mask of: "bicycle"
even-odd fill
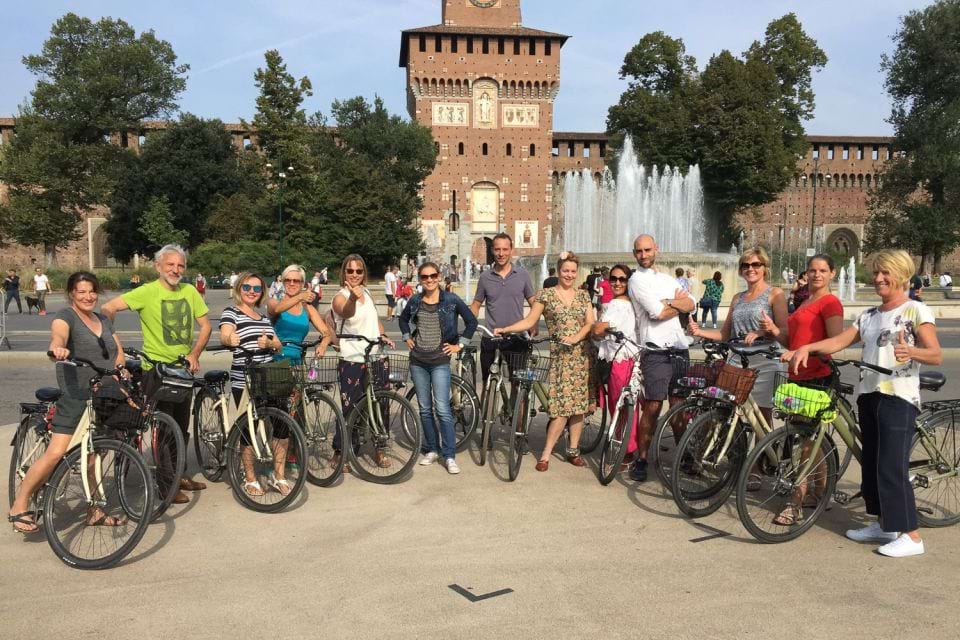
[[[351,468],[361,479],[382,484],[393,484],[399,482],[413,469],[421,446],[422,428],[418,413],[406,399],[395,390],[406,384],[409,376],[409,362],[405,354],[381,354],[381,348],[387,343],[383,336],[373,339],[354,334],[337,334],[340,340],[361,340],[367,343],[364,353],[363,386],[363,398],[354,405],[346,416],[346,434],[341,445],[351,464]]]
[[[631,378],[621,391],[608,427],[602,434],[600,460],[597,472],[601,485],[609,485],[619,472],[632,436],[632,430],[637,408],[644,401],[643,388],[642,358],[648,353],[666,354],[675,369],[671,380],[677,380],[686,373],[689,367],[689,359],[685,356],[686,352],[662,348],[652,343],[648,343],[643,347],[620,332],[612,329],[607,329],[606,334],[615,338],[620,347],[618,351],[628,344],[635,347],[635,354],[632,358]]]
[[[460,453],[468,447],[480,423],[480,401],[471,382],[451,372],[450,406],[453,416],[456,439],[455,450]],[[419,406],[415,387],[411,387],[405,394],[405,399],[419,412]],[[435,416],[435,424],[440,425]]]
[[[728,345],[730,351],[740,357],[741,368],[725,363],[717,375],[715,386],[704,389],[702,397],[709,399],[708,406],[687,428],[678,443],[675,459],[680,462],[672,465],[670,486],[673,498],[681,512],[690,517],[703,517],[719,509],[736,487],[736,481],[749,449],[750,433],[754,434],[758,440],[772,430],[757,404],[750,395],[757,375],[755,370],[749,369],[749,357],[757,355],[771,359],[780,359],[775,345],[768,343],[755,343],[751,346],[731,341]]]
[[[100,435],[100,431],[109,431],[95,411],[93,399],[104,377],[116,377],[124,391],[123,368],[103,369],[83,358],[75,357],[58,362],[57,373],[62,388],[67,389],[72,397],[85,399],[86,406],[65,453],[47,480],[33,496],[36,522],[40,524],[50,547],[65,564],[82,569],[103,569],[111,567],[127,556],[141,540],[154,512],[155,492],[153,479],[142,457],[133,447],[115,438]],[[11,486],[19,487],[31,464],[42,455],[50,441],[50,419],[53,414],[52,403],[60,398],[61,390],[45,389],[36,395],[45,407],[43,420],[22,420],[14,440],[16,444],[11,466]],[[79,386],[75,370],[89,366],[95,373],[85,389]],[[41,408],[29,407],[27,416],[36,416]],[[106,524],[109,519],[115,526]]]
[[[257,512],[274,513],[283,510],[295,501],[303,488],[306,478],[298,464],[286,464],[289,460],[301,461],[307,459],[306,437],[298,424],[283,408],[294,388],[292,373],[288,368],[252,364],[255,356],[274,353],[266,349],[247,349],[243,347],[215,346],[206,348],[208,352],[238,351],[245,359],[245,384],[239,401],[234,408],[231,390],[226,386],[230,377],[228,372],[220,370],[209,371],[194,382],[199,389],[194,405],[194,432],[197,457],[204,477],[213,482],[218,481],[226,469],[233,496],[244,506]],[[283,469],[283,478],[277,479],[277,473]],[[261,480],[273,491],[264,489]],[[277,460],[284,459],[282,467]]]
[[[55,411],[55,402],[61,397],[61,390],[55,387],[45,387],[35,390],[36,403],[19,403],[20,420],[10,444],[13,447],[8,478],[8,490],[9,506],[12,506],[23,479],[28,469],[45,451],[52,434],[52,421]]]
[[[827,508],[831,498],[840,505],[848,505],[855,497],[835,490],[839,476],[839,453],[829,429],[831,425],[857,461],[862,463],[861,433],[852,407],[835,387],[795,383],[783,377],[776,389],[775,404],[789,416],[786,425],[766,435],[748,455],[744,465],[755,465],[761,476],[761,488],[748,494],[742,471],[737,485],[737,510],[742,523],[753,537],[765,543],[785,542],[799,537],[811,527]],[[918,521],[926,527],[950,526],[960,521],[960,505],[947,506],[944,502],[952,497],[957,500],[960,475],[960,452],[955,414],[960,405],[960,399],[926,404],[917,419],[910,451],[910,476],[916,495]],[[831,360],[833,371],[847,365],[891,375],[891,370],[857,360]],[[947,381],[939,372],[923,372],[921,376],[921,390],[936,391]],[[805,515],[805,497],[816,499],[816,505]],[[789,508],[791,518],[782,519]],[[812,485],[813,495],[808,495]]]

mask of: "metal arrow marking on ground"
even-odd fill
[[[512,593],[513,589],[509,588],[503,589],[485,594],[480,595],[476,595],[464,588],[456,584],[452,584],[447,586],[455,592],[461,595],[471,602],[476,602]]]
[[[718,538],[725,537],[731,535],[729,532],[723,531],[701,523],[692,523],[692,525],[703,530],[711,533],[711,535],[690,539],[689,541],[693,543],[697,543]]]

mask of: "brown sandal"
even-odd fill
[[[549,467],[549,460],[542,460],[537,462],[535,469],[540,472],[546,472]]]
[[[773,523],[782,526],[796,526],[802,519],[802,507],[793,504],[789,504],[773,519]]]

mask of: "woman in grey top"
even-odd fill
[[[787,330],[788,316],[786,296],[781,289],[770,285],[767,281],[770,267],[770,257],[761,246],[746,250],[740,257],[740,272],[747,285],[747,290],[734,296],[729,311],[720,331],[699,328],[695,321],[691,321],[688,328],[690,335],[709,339],[727,341],[733,338],[741,338],[749,344],[758,339],[770,339],[786,346],[788,337]],[[751,396],[760,408],[768,424],[772,424],[772,411],[775,374],[784,370],[780,362],[760,356],[753,356],[748,366],[758,372]],[[731,357],[731,363],[740,366],[740,357]]]
[[[419,464],[430,465],[442,456],[449,474],[457,474],[460,470],[455,460],[456,442],[453,417],[450,405],[451,383],[450,356],[460,351],[465,341],[470,341],[477,326],[477,319],[468,306],[455,294],[440,290],[440,270],[435,262],[424,262],[417,271],[424,291],[412,297],[400,316],[399,323],[403,338],[410,349],[410,372],[414,382],[424,434],[424,457]],[[458,334],[458,318],[464,319],[465,327],[462,341]],[[439,442],[434,416],[439,423]],[[415,323],[415,331],[411,332],[410,322]]]
[[[100,288],[98,280],[93,273],[77,272],[68,277],[66,288],[71,305],[58,312],[51,324],[51,339],[49,347],[55,361],[61,361],[71,357],[80,357],[90,360],[99,367],[111,369],[122,365],[124,361],[123,350],[109,320],[104,316],[94,311],[97,305]],[[66,452],[75,430],[86,408],[85,400],[69,396],[63,388],[63,394],[57,402],[50,443],[41,457],[31,465],[11,506],[8,519],[18,533],[33,533],[39,531],[34,514],[28,510],[31,496],[47,479]],[[100,507],[91,506],[86,521],[89,526],[118,526],[124,523],[113,516],[108,516]],[[91,369],[72,369],[69,374],[78,376],[77,388],[84,389],[94,373]],[[104,380],[102,389],[108,392],[108,386],[116,387],[116,382],[109,378]]]

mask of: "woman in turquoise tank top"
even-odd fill
[[[281,276],[284,294],[281,300],[270,299],[268,303],[268,310],[277,336],[281,342],[304,342],[311,324],[318,330],[323,338],[315,351],[318,356],[322,355],[331,342],[332,336],[319,313],[311,304],[316,294],[305,288],[305,271],[298,265],[289,265],[283,272]],[[274,360],[287,360],[294,364],[300,364],[302,360],[302,352],[297,346],[285,345]]]

